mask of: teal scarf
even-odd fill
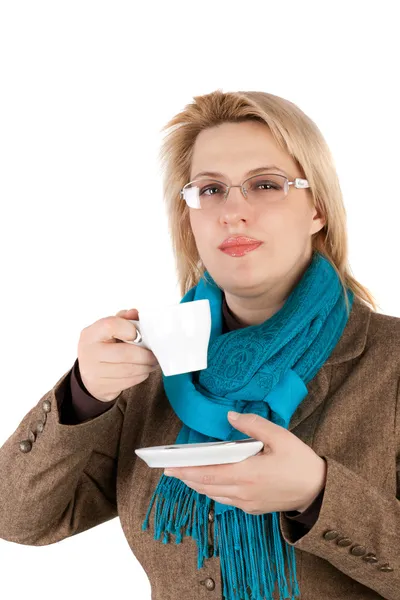
[[[163,377],[164,388],[169,401],[183,425],[176,440],[177,444],[241,439],[249,437],[230,426],[226,413],[231,410],[243,413],[255,413],[287,429],[293,412],[308,393],[307,386],[330,355],[342,334],[348,319],[342,286],[336,272],[329,261],[318,252],[314,252],[310,265],[280,310],[261,324],[223,333],[222,292],[207,271],[197,285],[188,291],[181,303],[207,298],[210,303],[212,323],[208,352],[208,368],[197,372]],[[215,502],[215,522],[213,556],[220,556],[223,593],[225,600],[270,600],[278,582],[279,598],[295,599],[299,594],[294,547],[288,545],[281,537],[279,526],[279,512],[252,515],[232,506]],[[175,543],[180,544],[183,535],[192,536],[198,545],[198,569],[209,556],[208,537],[208,514],[213,500],[196,492],[177,479],[162,474],[151,500],[142,529],[148,529],[150,515],[155,499],[154,538],[168,544],[170,534],[176,536]],[[291,591],[289,592],[285,572],[285,563],[282,542],[284,544]],[[355,295],[347,289],[350,307]]]

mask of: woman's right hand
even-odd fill
[[[157,359],[153,353],[149,350],[133,344],[120,343],[125,340],[131,341],[135,339],[137,330],[134,324],[127,319],[138,320],[138,313],[136,309],[118,311],[117,315],[100,319],[81,331],[78,347],[78,356],[79,368],[82,381],[89,393],[97,399],[104,402],[114,400],[123,390],[136,385],[147,379],[150,373],[159,367]]]

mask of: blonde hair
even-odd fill
[[[160,160],[163,173],[163,188],[167,211],[168,223],[176,264],[178,279],[182,296],[204,277],[205,268],[199,256],[189,221],[189,209],[184,200],[180,198],[180,190],[189,181],[193,149],[196,138],[202,130],[227,122],[258,121],[268,126],[278,146],[283,149],[297,162],[309,184],[314,204],[326,221],[326,225],[312,236],[312,247],[330,261],[336,271],[342,285],[348,312],[349,308],[346,288],[350,288],[356,297],[376,311],[378,306],[370,291],[353,277],[348,261],[348,244],[346,226],[346,213],[340,186],[330,149],[316,124],[295,104],[281,97],[265,92],[224,92],[218,90],[209,94],[193,97],[193,101],[167,123],[161,131],[170,130],[164,138],[160,152]]]

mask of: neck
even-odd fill
[[[243,325],[258,325],[270,318],[282,308],[291,293],[303,276],[311,261],[310,257],[306,261],[302,260],[301,264],[297,263],[294,266],[278,283],[272,283],[268,289],[256,294],[249,296],[244,296],[226,291],[224,292],[227,306],[232,315]]]

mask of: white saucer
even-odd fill
[[[197,444],[181,444],[165,446],[155,446],[136,449],[135,453],[146,462],[149,467],[154,468],[181,467],[190,466],[201,466],[217,464],[225,464],[239,462],[257,454],[263,449],[263,442],[250,438],[241,440],[216,442]]]

